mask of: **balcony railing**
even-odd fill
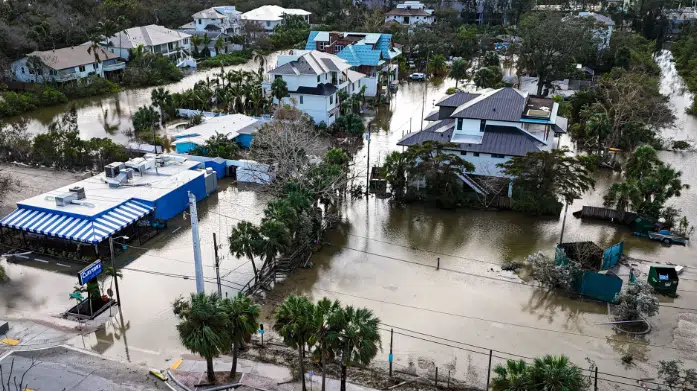
[[[104,64],[102,65],[103,69],[104,72],[108,72],[120,70],[125,69],[126,64],[124,63],[126,62],[115,62],[117,63],[109,64]]]

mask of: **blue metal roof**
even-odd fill
[[[120,205],[95,218],[81,217],[63,214],[56,211],[51,212],[34,209],[22,208],[16,210],[0,221],[0,226],[45,235],[92,244],[100,243],[114,233],[130,225],[144,216],[152,212],[154,208],[138,201],[131,200]]]
[[[381,52],[378,50],[373,50],[370,46],[364,45],[351,45],[344,48],[337,56],[347,61],[352,66],[359,66],[363,65],[370,66],[375,66],[379,65]]]
[[[401,50],[394,48],[390,51],[391,34],[371,33],[345,33],[354,35],[361,34],[367,38],[355,44],[348,46],[336,55],[348,62],[352,66],[358,66],[362,65],[373,66],[378,66],[381,59],[392,59],[400,55]],[[311,31],[304,50],[316,50],[316,45],[315,38],[323,31]],[[375,41],[375,50],[370,43]]]

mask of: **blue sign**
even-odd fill
[[[264,335],[264,330],[262,329],[260,329],[259,332],[260,335]]]
[[[389,353],[388,358],[388,360],[390,363],[393,362],[393,354],[391,353]]]
[[[79,285],[83,285],[95,278],[102,272],[102,265],[101,260],[97,260],[88,266],[83,269],[79,272],[78,271],[78,275]]]

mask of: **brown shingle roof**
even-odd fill
[[[98,62],[95,57],[95,53],[88,43],[82,45],[47,51],[36,51],[27,55],[38,57],[46,66],[55,70],[59,70]],[[100,61],[118,58],[118,55],[107,51],[102,48],[97,48],[96,51]]]

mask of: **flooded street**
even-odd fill
[[[132,128],[132,116],[140,107],[151,104],[151,91],[157,87],[149,87],[147,88],[125,89],[118,93],[108,96],[95,97],[73,100],[66,104],[43,108],[29,112],[17,117],[6,119],[7,124],[27,120],[28,132],[34,134],[46,132],[50,123],[68,110],[73,103],[77,107],[78,123],[81,138],[86,139],[95,137],[112,139],[119,142],[125,142],[129,138],[123,133]],[[173,93],[180,92],[192,88],[197,82],[211,78],[220,73],[220,68],[212,68],[201,71],[192,71],[179,82],[161,86]],[[225,67],[225,71],[236,70],[257,71],[260,64],[251,61],[244,64]],[[267,64],[275,64],[279,51],[266,56]],[[118,126],[118,131],[108,132],[104,129],[110,126]]]
[[[696,367],[697,342],[675,344],[676,329],[683,314],[697,312],[697,247],[668,246],[633,236],[625,227],[567,217],[564,241],[593,241],[603,247],[625,240],[625,251],[632,257],[688,265],[681,278],[678,299],[662,298],[661,313],[651,320],[654,329],[645,339],[627,340],[611,331],[605,304],[561,297],[500,274],[500,264],[505,260],[520,260],[538,250],[551,254],[560,234],[561,218],[538,218],[507,211],[493,212],[464,210],[446,211],[418,205],[399,207],[387,200],[371,197],[342,205],[344,223],[326,234],[327,245],[312,258],[313,268],[300,270],[273,289],[263,307],[263,314],[268,317],[277,302],[289,294],[305,294],[315,301],[325,296],[349,304],[371,308],[383,322],[383,350],[376,359],[376,365],[386,365],[389,348],[389,328],[394,328],[394,361],[396,369],[418,368],[423,372],[434,368],[482,388],[486,382],[489,349],[494,349],[494,365],[506,358],[532,357],[547,354],[565,354],[584,369],[586,356],[597,363],[601,372],[634,377],[653,376],[657,360],[682,359],[689,367]],[[103,331],[70,341],[74,345],[133,362],[162,366],[167,360],[187,352],[178,341],[171,304],[176,297],[195,290],[190,222],[180,217],[170,221],[166,230],[139,248],[132,247],[118,260],[124,267],[120,285],[126,331],[120,335],[117,316]],[[226,248],[231,226],[243,219],[258,223],[267,198],[258,188],[237,186],[221,180],[219,192],[198,204],[207,292],[216,290],[212,236],[215,232],[222,247],[221,273],[224,294],[233,294],[253,276],[247,259],[235,259]],[[377,112],[370,144],[370,165],[379,165],[389,152],[402,149],[395,144],[405,131],[420,129],[424,83],[403,83],[388,107]],[[74,271],[53,272],[26,265],[7,265],[12,278],[24,278],[39,313],[53,316],[71,305],[68,295],[75,283]],[[697,121],[683,112],[690,99],[670,62],[670,54],[664,53],[657,59],[663,71],[661,90],[669,96],[677,117],[676,126],[663,132],[666,138],[696,140]],[[697,154],[692,152],[661,152],[661,159],[683,171],[683,181],[694,186],[674,202],[693,223],[697,223]],[[150,101],[150,89],[123,92],[103,103],[111,111],[120,101],[122,129],[130,126],[129,114]],[[607,188],[619,177],[605,170],[597,175],[596,189],[568,208],[571,213],[585,205],[600,206]],[[99,105],[92,104],[77,111],[83,137],[104,136],[98,118],[102,115]],[[454,81],[446,79],[429,86],[425,101],[425,116]],[[354,156],[359,175],[365,175],[367,149],[367,144]],[[173,92],[189,87],[205,76],[202,72],[168,88]],[[636,365],[625,372],[620,358],[631,351]],[[42,113],[43,120],[33,119],[32,130],[39,129],[57,113]],[[10,311],[13,316],[30,316],[27,307]],[[600,380],[600,389],[611,389],[615,384]],[[571,144],[565,136],[561,145]],[[440,270],[434,269],[440,257]]]

